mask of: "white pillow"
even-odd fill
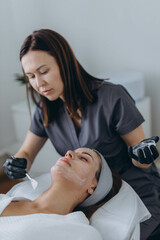
[[[130,185],[123,181],[122,186],[118,194],[116,195],[96,211],[92,216],[90,220],[91,225],[97,229],[101,234],[104,240],[123,240],[130,239],[130,237],[135,229],[139,223],[144,221],[148,219],[151,215],[139,197],[136,193],[130,186]]]

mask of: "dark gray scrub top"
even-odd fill
[[[43,126],[43,114],[41,109],[37,108],[34,115],[30,130],[35,134],[41,137],[48,137],[51,141],[58,153],[63,156],[69,150],[73,150],[81,147],[85,147],[93,149],[96,149],[102,153],[111,168],[120,174],[122,178],[132,186],[139,195],[152,214],[152,208],[154,210],[153,214],[157,215],[156,219],[152,225],[152,228],[147,226],[147,230],[146,234],[150,234],[155,227],[160,219],[159,195],[156,193],[160,185],[160,178],[154,164],[150,169],[144,170],[134,167],[128,155],[127,146],[120,136],[128,133],[140,126],[145,121],[136,107],[134,101],[127,91],[123,86],[113,84],[109,82],[105,82],[97,91],[97,100],[93,103],[87,106],[86,107],[82,117],[81,127],[78,136],[77,134],[72,120],[69,116],[64,104],[60,109],[58,115],[53,123],[46,127]]]
[[[128,167],[132,165],[128,155],[126,145],[120,136],[129,133],[143,123],[144,119],[136,107],[134,101],[125,89],[124,87],[107,82],[105,82],[97,91],[97,101],[87,106],[86,107],[82,117],[81,127],[78,136],[77,135],[72,119],[70,118],[64,105],[62,106],[56,119],[53,123],[46,127],[43,126],[43,114],[41,109],[37,108],[33,118],[32,124],[30,130],[35,134],[41,137],[48,137],[60,155],[64,155],[69,149],[71,150],[83,147],[94,148],[102,153],[111,167],[121,173],[125,171]],[[122,154],[125,158],[121,156]]]

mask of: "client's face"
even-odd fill
[[[80,148],[73,151],[71,151],[71,150],[66,153],[64,157],[60,158],[52,168],[51,171],[52,180],[61,179],[65,179],[65,181],[69,181],[75,184],[77,184],[81,186],[86,186],[84,187],[90,186],[93,182],[96,186],[97,185],[97,181],[96,176],[95,178],[96,173],[100,171],[101,163],[100,157],[99,157],[97,153],[92,150],[88,148]]]

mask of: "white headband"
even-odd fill
[[[101,166],[101,170],[98,183],[96,188],[92,195],[91,195],[85,200],[80,205],[80,206],[85,207],[87,207],[95,204],[101,200],[108,194],[112,187],[113,183],[113,179],[111,171],[106,161],[102,155],[102,154],[98,152],[99,151],[93,149],[101,158],[102,165]]]

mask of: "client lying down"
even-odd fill
[[[45,239],[45,240],[53,238],[55,240],[68,239],[92,239],[101,240],[102,238],[100,234],[96,229],[89,225],[89,222],[85,216],[85,215],[89,218],[93,213],[95,211],[107,201],[119,192],[122,182],[118,177],[113,176],[106,162],[101,154],[94,150],[86,148],[80,148],[73,151],[68,151],[65,156],[59,159],[51,169],[51,186],[34,200],[27,199],[22,196],[18,199],[4,194],[0,194],[0,239],[11,240],[28,240],[29,238],[38,240]]]

